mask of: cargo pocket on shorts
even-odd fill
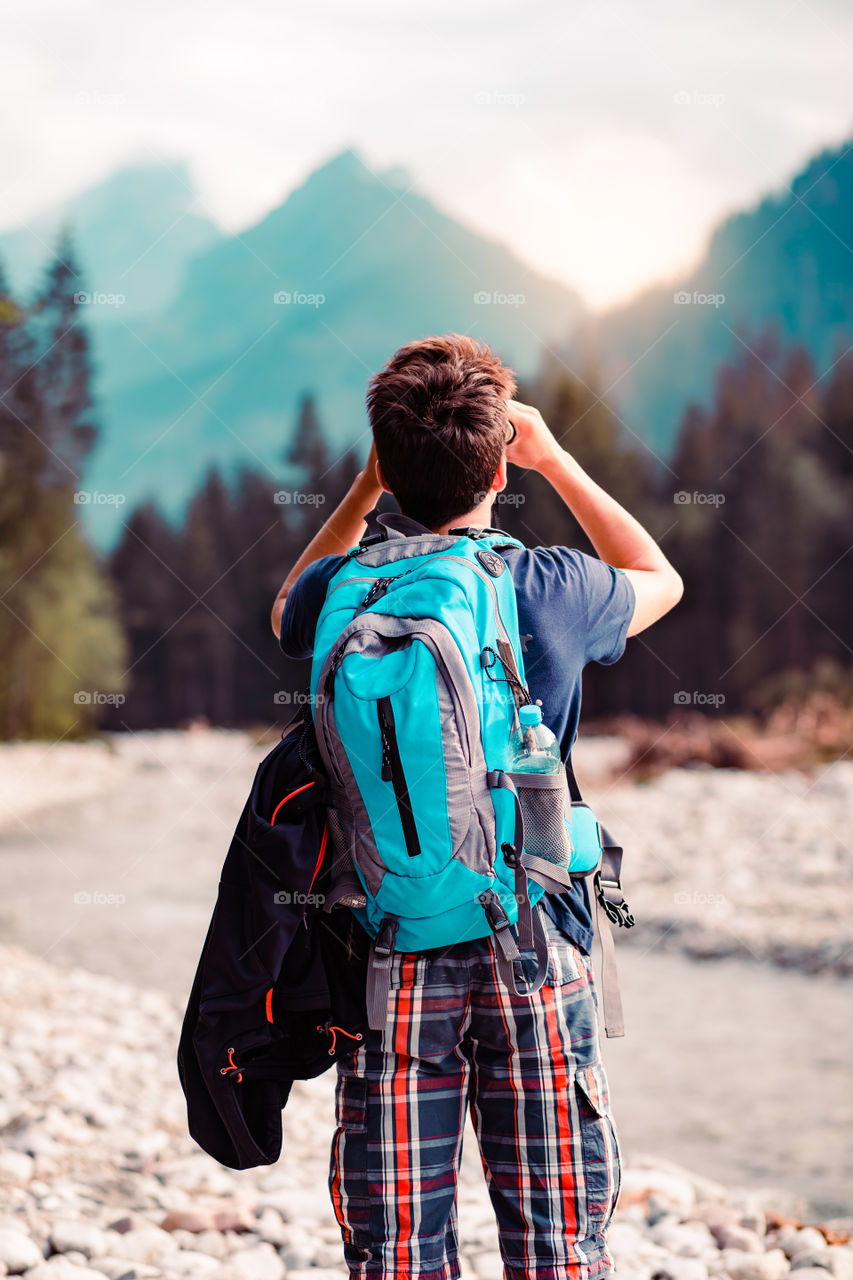
[[[344,1243],[354,1248],[370,1242],[369,1226],[373,1203],[368,1182],[367,1119],[368,1083],[364,1075],[364,1055],[361,1049],[356,1056],[340,1060],[337,1065],[336,1102],[336,1128],[331,1147],[328,1184],[333,1209]]]
[[[548,950],[548,966],[544,985],[555,987],[564,986],[581,978],[587,979],[587,970],[583,963],[584,958],[577,947],[563,934],[545,909],[541,907],[540,912]]]
[[[389,985],[391,990],[423,986],[426,978],[428,961],[426,956],[414,953],[392,952],[389,979]]]
[[[452,1056],[459,1039],[467,1003],[468,970],[465,964],[414,953],[395,953],[392,958],[388,1004],[381,1046],[384,1052],[397,1054],[401,1057],[423,1059],[437,1064],[449,1058],[452,1065],[458,1066],[458,1061]]]
[[[575,1078],[583,1168],[582,1174],[588,1218],[588,1233],[590,1237],[602,1234],[609,1224],[615,1208],[621,1186],[621,1152],[615,1127],[611,1115],[608,1083],[603,1065],[599,1062],[577,1067]]]
[[[367,1081],[364,1076],[363,1053],[357,1055],[349,1055],[338,1063],[337,1069],[338,1073],[336,1085],[336,1115],[339,1126],[349,1133],[366,1133]],[[360,1068],[354,1065],[362,1060]]]

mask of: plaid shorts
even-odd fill
[[[394,957],[386,1027],[368,1032],[364,1044],[338,1064],[335,1134],[332,1145],[329,1186],[351,1280],[452,1280],[459,1276],[456,1189],[466,1108],[470,1105],[491,1202],[496,1216],[506,1280],[589,1280],[609,1274],[613,1266],[604,1237],[619,1192],[621,1163],[599,1043],[598,1008],[590,958],[562,935],[545,911],[539,908],[548,941],[549,965],[545,984],[532,999],[511,994],[499,980],[490,938],[420,953],[397,953]]]

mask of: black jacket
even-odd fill
[[[365,986],[370,939],[348,909],[322,910],[331,898],[332,855],[324,820],[328,790],[314,739],[310,714],[305,713],[260,764],[222,869],[216,905],[209,925],[182,1026],[177,1058],[180,1081],[187,1103],[189,1132],[198,1144],[222,1164],[239,1170],[277,1161],[282,1141],[281,1113],[293,1081],[319,1075],[338,1058],[353,1051],[367,1029]]]

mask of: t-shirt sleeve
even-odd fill
[[[624,652],[627,631],[634,612],[635,598],[631,582],[622,571],[576,549],[562,546],[529,549],[526,554],[530,559],[526,575],[530,589],[530,599],[539,601],[542,619],[555,642],[570,640],[575,651],[584,664],[591,661],[607,664],[615,662]]]
[[[324,603],[329,581],[340,566],[342,559],[338,554],[322,557],[305,568],[288,592],[281,618],[280,645],[286,655],[296,660],[312,657],[317,620]]]
[[[635,610],[635,593],[631,582],[624,572],[594,557],[575,552],[586,564],[587,630],[586,661],[596,661],[603,664],[613,664],[624,653],[628,629]]]

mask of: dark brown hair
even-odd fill
[[[453,333],[411,342],[398,350],[368,384],[367,407],[382,473],[402,511],[432,529],[470,511],[482,501],[490,487],[503,455],[508,422],[507,405],[517,388],[512,370],[503,364],[487,344]]]

